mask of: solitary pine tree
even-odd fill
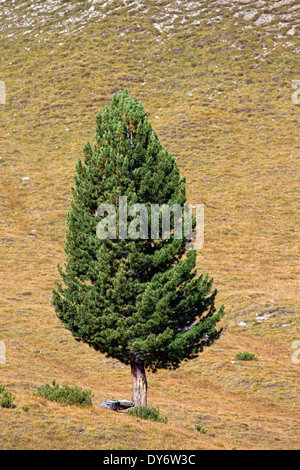
[[[198,278],[195,266],[197,253],[193,250],[186,250],[186,237],[174,238],[174,217],[171,226],[170,239],[159,237],[154,240],[149,236],[135,239],[118,236],[118,231],[127,231],[118,222],[120,196],[127,197],[128,207],[133,204],[144,204],[150,212],[150,204],[167,205],[179,204],[182,208],[186,201],[185,178],[181,179],[176,159],[162,146],[153,130],[141,103],[129,96],[126,90],[113,95],[110,106],[96,116],[96,143],[93,148],[87,143],[83,149],[83,159],[78,161],[74,178],[73,199],[67,217],[67,227],[65,244],[66,260],[63,269],[59,264],[58,268],[62,279],[56,282],[52,300],[58,317],[72,333],[76,340],[85,342],[96,350],[131,366],[133,385],[132,401],[139,406],[147,405],[147,383],[145,370],[176,369],[182,361],[197,357],[204,347],[212,344],[221,334],[216,325],[224,313],[223,305],[217,312],[214,304],[217,291],[212,289],[212,279],[202,275]],[[104,204],[111,204],[116,210],[117,235],[108,231],[109,237],[100,239],[95,232],[100,219],[96,208]],[[133,215],[128,218],[128,225],[136,220]]]

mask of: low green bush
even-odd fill
[[[40,386],[34,394],[36,396],[43,397],[48,399],[52,401],[56,401],[61,403],[65,403],[71,405],[82,405],[80,406],[92,405],[92,399],[93,395],[90,391],[83,389],[77,386],[71,387],[65,383],[61,386],[58,385],[54,379],[51,386],[47,384]]]
[[[127,414],[138,417],[143,419],[147,419],[151,420],[155,422],[163,422],[167,423],[169,418],[165,417],[161,417],[158,409],[153,407],[141,406],[135,406],[134,408],[130,409],[127,413]]]
[[[199,432],[203,434],[206,434],[208,432],[207,429],[206,429],[201,425],[195,425],[195,429]]]
[[[235,357],[238,360],[242,360],[247,361],[254,360],[258,360],[256,356],[252,353],[246,352],[239,352],[241,353],[237,353]]]
[[[5,386],[4,385],[0,385],[0,406],[4,408],[14,408],[15,406],[13,403],[14,398],[13,397],[11,392],[7,390]]]

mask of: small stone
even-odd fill
[[[107,400],[106,400],[97,408],[101,409],[105,409],[115,411],[119,411],[124,409],[131,408],[135,406],[133,402],[127,400],[109,399]]]

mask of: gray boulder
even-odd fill
[[[135,406],[133,402],[127,400],[109,399],[107,400],[106,400],[97,408],[101,409],[105,409],[115,411],[119,411],[134,407]]]

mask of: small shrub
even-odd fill
[[[237,353],[235,357],[238,360],[250,361],[251,360],[258,360],[258,359],[253,353],[245,352],[240,352],[242,353]]]
[[[22,407],[23,411],[28,412],[29,411],[29,407],[28,406],[24,406]]]
[[[89,391],[81,388],[77,386],[71,387],[65,383],[61,386],[57,385],[55,380],[53,380],[52,385],[47,384],[40,386],[34,394],[34,395],[46,398],[52,401],[56,401],[61,403],[65,403],[71,405],[82,405],[80,406],[92,405],[92,393]]]
[[[206,434],[208,432],[207,429],[206,429],[201,425],[195,425],[195,429],[199,432],[203,434]]]
[[[155,422],[163,422],[167,423],[169,418],[165,417],[161,417],[160,414],[159,410],[157,408],[142,406],[135,406],[134,408],[130,409],[127,413],[127,414],[138,417],[144,419],[149,419]]]
[[[4,385],[0,385],[0,406],[4,408],[14,408],[15,406],[13,403],[14,398],[13,397],[10,391],[6,390],[5,386]]]

